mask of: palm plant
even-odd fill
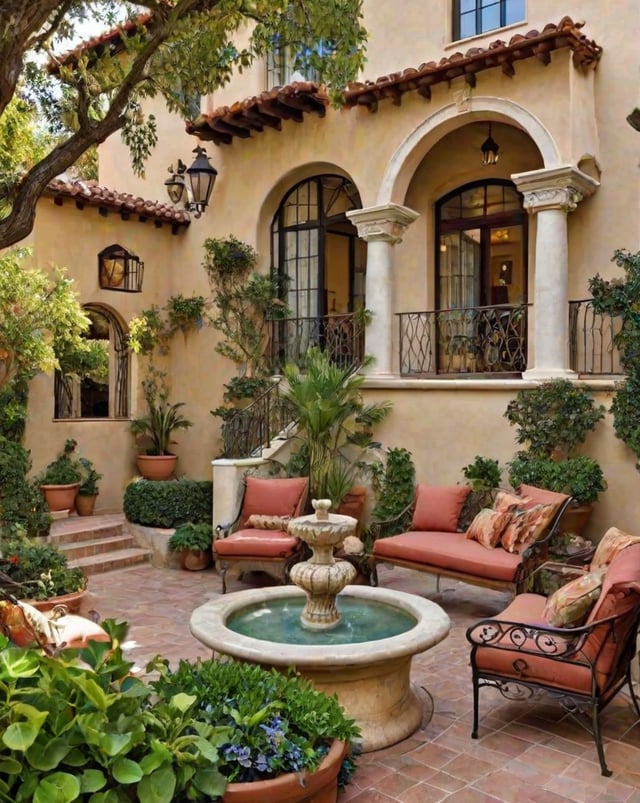
[[[293,409],[297,422],[298,447],[294,452],[288,466],[290,473],[309,476],[311,496],[315,498],[331,498],[336,506],[341,502],[359,474],[367,470],[366,452],[381,445],[373,441],[372,428],[387,416],[391,408],[391,402],[365,404],[360,393],[365,377],[354,368],[345,368],[331,363],[326,355],[316,346],[307,352],[304,370],[293,364],[286,365],[284,372],[287,386],[282,396]],[[364,367],[371,365],[371,359],[366,359]]]
[[[150,455],[170,455],[170,445],[176,442],[171,437],[174,431],[181,429],[186,430],[194,424],[182,415],[180,408],[184,406],[183,402],[169,403],[169,389],[166,382],[166,374],[150,366],[149,374],[142,384],[144,395],[148,410],[147,415],[131,421],[130,429],[134,436],[143,436],[149,438],[152,446],[145,451]]]

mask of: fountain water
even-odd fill
[[[193,611],[190,626],[193,635],[216,652],[240,660],[283,669],[292,666],[301,674],[309,678],[316,688],[329,694],[335,693],[347,712],[360,725],[363,751],[377,750],[404,739],[419,727],[423,718],[422,706],[410,682],[411,658],[445,639],[450,629],[449,617],[437,604],[413,595],[377,588],[348,585],[357,572],[349,562],[335,560],[333,552],[356,527],[356,519],[329,513],[330,500],[313,500],[315,514],[294,519],[288,529],[308,544],[314,553],[310,559],[293,567],[291,577],[298,587],[277,587],[236,592],[211,601]]]

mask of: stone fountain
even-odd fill
[[[361,730],[363,752],[377,750],[405,739],[418,728],[423,720],[423,707],[410,681],[411,657],[433,647],[448,635],[451,620],[439,606],[423,598],[401,592],[349,584],[357,573],[351,563],[334,559],[334,550],[340,547],[345,537],[355,533],[357,521],[351,517],[329,513],[330,500],[313,500],[314,514],[293,519],[288,530],[305,541],[312,549],[312,558],[292,567],[291,578],[296,586],[262,588],[228,594],[206,603],[193,612],[190,623],[191,633],[216,653],[244,661],[284,670],[292,666],[318,689],[330,695],[335,693],[349,716],[355,719]]]

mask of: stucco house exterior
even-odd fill
[[[364,0],[364,23],[369,32],[367,63],[360,80],[347,89],[343,106],[334,109],[312,77],[288,74],[286,53],[251,68],[201,103],[201,114],[188,123],[156,107],[160,139],[142,180],[131,173],[125,148],[117,137],[101,145],[99,187],[57,182],[40,201],[32,243],[36,264],[65,264],[76,281],[82,302],[105,319],[113,355],[107,397],[100,408],[60,415],[53,377],[37,377],[32,386],[26,441],[36,469],[50,460],[67,437],[74,437],[104,476],[98,510],[119,510],[124,485],[136,472],[128,421],[140,407],[141,360],[131,355],[118,381],[117,347],[131,316],[178,293],[209,293],[202,262],[204,238],[233,235],[258,249],[260,270],[289,276],[288,300],[293,322],[273,333],[280,359],[349,327],[359,309],[373,313],[364,335],[364,351],[376,358],[364,388],[371,400],[391,399],[395,407],[377,434],[386,446],[404,446],[412,452],[420,481],[440,484],[460,482],[461,468],[479,454],[505,462],[517,451],[513,433],[502,413],[517,391],[549,378],[564,377],[591,385],[598,401],[608,406],[620,370],[606,325],[601,336],[587,305],[589,277],[619,275],[610,258],[616,248],[640,249],[639,136],[624,120],[639,100],[637,40],[640,12],[634,0],[620,0],[613,15],[596,0],[439,0],[392,3]],[[179,436],[180,469],[192,477],[211,477],[211,461],[220,454],[220,422],[208,412],[222,402],[223,383],[235,373],[232,365],[214,352],[216,333],[205,328],[174,341],[165,362],[172,384],[172,400],[186,402],[185,413],[196,425]],[[638,478],[632,453],[614,436],[609,415],[587,441],[586,450],[601,462],[609,485],[598,504],[588,534],[596,538],[611,524],[635,531]],[[204,145],[219,174],[209,207],[198,220],[169,206],[163,187],[169,165],[188,158],[196,145]],[[125,247],[145,264],[140,293],[99,286],[98,254],[113,244]],[[347,331],[345,348],[361,348]]]

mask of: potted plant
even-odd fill
[[[138,455],[136,459],[139,471],[145,479],[158,480],[168,480],[174,473],[178,457],[169,450],[173,443],[172,434],[177,430],[190,428],[193,424],[182,415],[180,408],[184,406],[183,402],[169,403],[169,390],[166,380],[166,374],[150,365],[147,377],[142,384],[144,396],[147,407],[147,414],[141,418],[133,419],[130,424],[130,429],[135,438],[146,439],[149,444],[144,453]]]
[[[6,799],[39,801],[84,799],[153,801],[159,803],[187,800],[221,800],[230,803],[277,801],[336,801],[338,780],[345,784],[355,765],[346,755],[349,742],[359,734],[336,700],[312,689],[306,680],[249,665],[214,661],[182,662],[174,672],[160,656],[146,668],[160,673],[154,682],[131,674],[132,664],[124,660],[121,645],[126,637],[126,623],[107,620],[102,623],[112,642],[92,642],[81,652],[82,664],[77,663],[78,650],[65,650],[53,656],[36,649],[13,650],[5,636],[0,635],[0,680],[4,694],[0,723],[4,735],[0,746],[0,764],[11,769],[3,775]],[[64,712],[64,728],[60,728],[60,713]],[[25,698],[38,704],[25,705]]]
[[[77,442],[73,439],[67,439],[64,446],[63,450],[57,458],[46,466],[44,470],[36,477],[50,511],[71,510],[74,506],[76,495],[80,486],[82,475],[79,462],[74,453]]]
[[[80,457],[78,461],[80,465],[82,475],[81,482],[76,499],[76,509],[79,516],[92,516],[97,496],[99,493],[98,483],[104,476],[96,471],[92,462],[88,458]]]
[[[178,554],[181,567],[190,570],[200,570],[208,567],[211,557],[211,547],[213,536],[212,524],[205,522],[196,523],[188,522],[177,527],[169,539],[167,545],[168,549]]]
[[[460,518],[460,528],[467,529],[476,514],[483,508],[492,506],[496,492],[500,485],[501,479],[501,471],[498,460],[476,455],[473,461],[462,468],[462,473],[472,491],[467,497]]]
[[[195,662],[181,661],[175,670],[170,669],[167,661],[163,659],[149,665],[160,677],[151,683],[160,699],[170,699],[179,693],[198,698],[193,720],[226,729],[228,734],[218,753],[217,769],[229,782],[221,799],[226,803],[263,803],[267,801],[336,801],[338,783],[345,784],[354,768],[347,754],[350,743],[360,735],[352,719],[347,718],[337,700],[313,689],[309,681],[293,674],[287,675],[252,664],[199,659]]]
[[[564,514],[560,527],[562,532],[582,532],[598,496],[607,486],[600,466],[594,458],[575,454],[576,449],[584,443],[588,434],[604,416],[605,406],[596,405],[588,388],[576,385],[568,380],[557,379],[546,382],[531,390],[522,390],[507,406],[505,416],[517,430],[516,442],[527,445],[527,450],[518,452],[509,465],[509,482],[516,488],[523,483],[571,495],[574,501],[573,507]]]
[[[391,409],[391,402],[365,404],[360,393],[365,376],[352,367],[342,367],[331,363],[326,354],[316,347],[308,350],[304,370],[293,364],[285,365],[284,374],[287,385],[281,396],[292,410],[292,417],[297,423],[297,445],[287,466],[288,474],[310,477],[310,498],[331,498],[335,509],[340,510],[340,504],[359,479],[371,471],[371,464],[366,461],[372,451],[380,446],[373,438],[372,428],[386,417]],[[371,362],[365,359],[365,367]]]
[[[18,584],[19,588],[14,590],[14,595],[25,599],[41,610],[48,610],[59,604],[65,604],[70,612],[77,613],[86,590],[87,579],[81,569],[69,566],[66,556],[53,545],[16,533],[2,538],[2,546],[0,558],[0,571],[14,583]]]

